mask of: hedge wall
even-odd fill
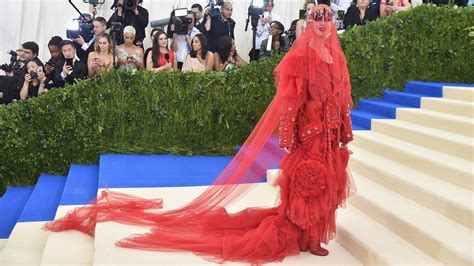
[[[354,99],[379,97],[384,89],[402,90],[406,82],[410,80],[449,82],[474,83],[474,47],[472,39],[469,35],[469,27],[474,26],[474,8],[455,8],[447,6],[431,6],[421,5],[407,12],[400,12],[384,19],[369,23],[363,27],[355,27],[341,35],[341,45],[347,57]]]
[[[87,164],[97,163],[99,154],[108,153],[160,153],[217,155],[232,154],[235,146],[243,142],[265,109],[274,94],[272,71],[281,58],[276,57],[262,62],[253,63],[244,68],[226,73],[195,74],[138,72],[134,75],[112,71],[97,79],[86,80],[27,101],[0,107],[0,194],[9,185],[32,185],[40,173],[66,174],[70,163]],[[455,9],[446,7],[422,6],[408,12],[395,14],[386,19],[370,23],[363,28],[357,27],[345,32],[341,37],[341,44],[346,54],[352,82],[354,99],[379,96],[383,89],[401,89],[408,80],[424,80],[474,83],[474,54],[468,28],[473,26],[474,8]]]

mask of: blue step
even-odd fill
[[[66,176],[45,175],[41,175],[38,180],[36,185],[17,222],[29,222],[50,221],[54,219],[63,191],[66,180]]]
[[[9,237],[19,217],[33,190],[33,187],[9,187],[4,194],[0,203],[0,239],[5,239]]]
[[[358,104],[359,110],[381,115],[390,118],[395,119],[396,117],[396,112],[397,108],[408,108],[409,106],[387,102],[379,99],[368,99],[364,100],[360,100]]]
[[[351,113],[352,126],[358,129],[369,130],[371,129],[371,120],[374,119],[388,119],[390,118],[377,114],[368,112],[361,110],[352,110]]]
[[[387,102],[404,105],[405,106],[416,108],[420,108],[421,102],[421,98],[426,96],[418,94],[415,94],[404,92],[385,90],[381,99]]]
[[[88,203],[97,196],[98,183],[99,173],[99,167],[95,165],[71,165],[64,188],[64,191],[61,198],[60,205],[84,205]]]
[[[406,84],[405,88],[405,92],[424,95],[426,96],[435,97],[443,97],[443,92],[442,90],[443,86],[455,86],[470,87],[474,87],[474,84],[452,83],[427,82],[417,81],[411,81]]]
[[[99,181],[99,188],[122,188],[145,187],[165,187],[188,186],[197,186],[210,185],[226,166],[231,161],[232,157],[226,156],[186,156],[164,155],[102,155],[100,158]]]

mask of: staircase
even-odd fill
[[[350,166],[358,191],[338,213],[338,236],[328,247],[331,252],[328,257],[316,257],[308,253],[286,258],[281,264],[308,265],[416,264],[425,265],[473,265],[473,194],[474,85],[409,82],[403,92],[386,91],[381,99],[360,100],[358,109],[351,113],[355,138],[350,147],[354,153],[351,158]],[[174,209],[188,202],[200,194],[228,164],[230,157],[188,157],[165,155],[102,155],[98,166],[72,165],[67,176],[41,175],[35,187],[10,187],[0,200],[0,265],[159,265],[182,264],[200,265],[211,263],[191,253],[155,252],[118,248],[113,243],[132,234],[148,232],[149,227],[137,227],[110,222],[97,224],[95,238],[73,231],[52,233],[40,230],[44,222],[63,215],[75,207],[85,205],[105,188],[148,198],[164,197],[164,209]],[[250,206],[274,206],[278,191],[263,181],[228,210],[234,212]],[[268,182],[272,183],[276,170],[268,170],[267,175]]]

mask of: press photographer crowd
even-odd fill
[[[232,3],[221,0],[208,0],[204,6],[198,3],[194,4],[188,8],[180,8],[172,10],[169,18],[151,21],[149,12],[142,5],[142,0],[114,0],[112,6],[114,12],[108,20],[103,17],[81,13],[70,0],[68,1],[80,15],[76,21],[76,27],[67,27],[65,38],[58,36],[53,36],[47,44],[51,59],[44,63],[38,58],[39,46],[35,41],[24,42],[19,49],[8,51],[11,57],[10,62],[0,65],[5,74],[0,76],[0,103],[9,103],[15,100],[25,100],[83,79],[94,77],[112,68],[127,71],[146,69],[152,71],[174,71],[191,72],[224,71],[247,65],[246,56],[236,50],[236,42],[234,32],[236,22],[232,19],[233,9]],[[304,33],[308,19],[312,19],[311,8],[318,3],[310,0],[305,3],[298,19],[293,21],[286,31],[280,16],[273,11],[276,0],[254,1],[249,6],[245,30],[250,24],[253,35],[251,51],[245,51],[251,61],[262,60],[276,53],[286,52],[294,41]],[[408,10],[411,6],[410,0],[321,0],[317,2],[331,6],[335,15],[334,20],[339,31],[356,25],[362,26],[368,22],[394,13]],[[98,4],[104,4],[104,0],[85,0],[94,7]],[[151,39],[152,46],[144,50],[144,42],[147,37]],[[468,0],[460,0],[458,5],[466,5]],[[147,36],[148,23],[152,29]]]

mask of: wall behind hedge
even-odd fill
[[[86,80],[27,101],[0,107],[0,194],[8,185],[32,185],[40,173],[66,174],[70,163],[96,164],[101,153],[163,153],[217,155],[232,154],[235,146],[244,141],[265,109],[274,94],[272,71],[280,59],[273,58],[227,73],[192,74],[139,72],[134,75],[116,72],[107,73],[99,79]],[[474,83],[474,52],[467,28],[473,26],[474,8],[455,9],[446,7],[422,6],[408,12],[395,14],[386,19],[370,23],[363,28],[357,27],[345,32],[341,37],[341,44],[346,54],[352,82],[354,102],[361,98],[378,97],[384,89],[402,89],[407,80],[419,80]]]

